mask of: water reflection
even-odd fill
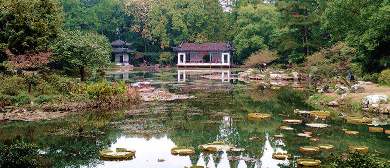
[[[235,80],[237,80],[237,77],[235,77],[232,75],[230,70],[222,69],[221,70],[217,69],[209,69],[207,70],[177,70],[177,81],[182,83],[187,82],[187,78],[191,77],[192,76],[201,75],[202,78],[213,80],[221,80],[221,82],[232,82]]]

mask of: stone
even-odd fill
[[[341,106],[339,105],[341,104],[337,101],[332,101],[328,103],[328,106],[337,107]]]
[[[365,103],[368,104],[372,104],[387,103],[387,97],[388,99],[387,95],[369,95],[362,99],[362,103],[365,104]]]
[[[348,94],[349,93],[344,93],[343,95],[342,93],[341,100],[343,100]]]
[[[341,93],[345,93],[349,92],[349,88],[342,85],[339,85],[339,84],[335,86],[336,90],[337,92],[337,90],[341,90],[343,92]]]
[[[351,92],[354,93],[362,93],[366,90],[365,89],[362,85],[358,84],[356,84],[351,87]]]
[[[358,84],[363,85],[373,85],[373,83],[369,81],[358,81]]]
[[[371,107],[374,108],[378,108],[379,106],[379,104],[371,104]]]

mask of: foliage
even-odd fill
[[[16,96],[16,101],[20,104],[27,104],[31,103],[32,100],[29,94],[23,93]]]
[[[260,50],[255,53],[251,54],[251,55],[245,62],[245,66],[249,67],[253,67],[258,66],[258,65],[263,63],[267,63],[267,64],[277,59],[278,57],[277,53],[275,51],[265,50]]]
[[[26,57],[35,56],[35,53],[46,50],[46,47],[49,41],[55,38],[61,29],[62,18],[60,8],[57,6],[59,1],[55,0],[0,0],[0,7],[1,11],[0,16],[0,54],[3,58],[5,54],[4,52],[6,48],[9,52],[13,54],[8,56],[13,57],[21,54]]]
[[[163,64],[166,64],[171,63],[174,57],[175,56],[171,54],[173,53],[168,52],[164,52],[160,54],[159,59],[158,61]]]
[[[307,62],[308,72],[311,76],[313,80],[318,81],[327,78],[331,78],[340,75],[345,75],[350,68],[351,67],[351,63],[356,53],[355,49],[348,46],[344,43],[337,43],[330,48],[326,48],[307,57]]]
[[[31,167],[37,167],[41,164],[40,163],[38,151],[38,147],[34,144],[32,144],[17,140],[17,141],[9,143],[9,144],[4,143],[0,143],[0,167]]]
[[[23,92],[24,91],[26,91],[27,86],[25,85],[25,81],[23,78],[16,75],[15,75],[8,78],[8,77],[3,80],[0,84],[1,87],[0,88],[1,93],[9,95],[17,95]]]
[[[96,101],[101,104],[104,103],[109,103],[107,104],[114,103],[119,103],[115,101],[118,101],[122,103],[128,101],[128,102],[136,100],[138,95],[137,93],[133,92],[134,90],[128,86],[126,84],[124,81],[122,81],[118,83],[110,84],[106,81],[103,82],[96,83],[89,86],[88,87],[87,92],[89,96],[89,98]]]
[[[390,166],[390,161],[385,159],[379,158],[378,155],[367,153],[367,154],[359,152],[351,152],[347,157],[339,156],[333,156],[333,166],[338,167],[352,168],[356,167],[363,168],[370,168],[374,167],[379,168],[389,168]]]
[[[380,73],[374,73],[372,74],[366,74],[363,76],[363,80],[366,81],[370,81],[374,83],[378,83],[378,78],[379,80]]]
[[[379,83],[385,85],[390,85],[390,69],[385,69],[387,70],[384,70],[381,72],[379,77],[378,80]]]
[[[111,47],[109,43],[107,38],[91,32],[73,31],[66,31],[61,34],[59,38],[53,45],[53,51],[55,52],[55,56],[60,62],[64,62],[74,67],[78,67],[80,71],[80,76],[82,81],[86,80],[85,79],[85,67],[99,67],[99,68],[108,66],[110,58],[111,51]]]
[[[390,36],[387,35],[390,30],[390,23],[388,18],[390,17],[390,1],[386,0],[382,1],[369,0],[365,1],[359,0],[354,1],[332,0],[327,3],[327,8],[324,13],[325,21],[324,25],[330,32],[335,41],[344,41],[349,45],[358,49],[359,51],[359,62],[363,64],[362,68],[366,72],[379,72],[389,66],[390,56],[390,51],[388,47],[390,43]]]
[[[275,29],[277,29],[276,20],[278,13],[273,5],[268,5],[260,4],[254,5],[248,4],[250,5],[240,7],[237,11],[238,16],[235,25],[235,30],[237,34],[234,38],[234,43],[237,49],[238,61],[243,63],[251,54],[259,50],[266,50],[271,48],[271,43]]]

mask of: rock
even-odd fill
[[[316,92],[319,93],[323,93],[325,92],[321,89],[320,89]]]
[[[362,103],[372,104],[387,103],[387,97],[388,99],[387,95],[369,95],[362,99]]]
[[[349,92],[349,88],[342,85],[339,85],[339,84],[335,86],[336,90],[337,92],[337,90],[341,90],[343,92],[341,93],[345,93]]]
[[[369,81],[368,82],[364,81],[358,81],[358,84],[363,85],[373,85],[373,83]]]
[[[343,100],[348,94],[349,93],[344,93],[343,95],[342,93],[341,100]]]
[[[165,162],[165,159],[158,159],[158,162]]]
[[[332,101],[328,103],[328,106],[337,107],[341,106],[339,105],[341,104],[337,101]]]
[[[131,84],[132,87],[145,88],[151,87],[151,82],[138,82]]]
[[[365,89],[362,85],[358,84],[356,84],[351,87],[351,92],[354,93],[362,93],[366,90]]]
[[[374,108],[378,108],[379,106],[379,104],[371,104],[371,107]]]

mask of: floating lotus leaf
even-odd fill
[[[287,130],[291,131],[295,129],[287,126],[280,126],[280,130]]]
[[[198,146],[200,147],[198,148],[202,151],[216,152],[219,151],[230,151],[232,147],[232,146],[230,143],[229,145],[224,143],[225,142],[220,142],[216,141],[216,142],[206,144]]]
[[[385,130],[385,134],[390,134],[390,130]]]
[[[210,167],[200,166],[190,166],[190,168],[208,168]],[[184,168],[188,168],[186,165]]]
[[[281,134],[277,135],[274,135],[275,138],[285,138],[285,135]]]
[[[287,159],[291,159],[291,157],[292,159],[291,154],[285,153],[276,152],[278,153],[273,153],[272,156],[273,159],[283,160]]]
[[[298,133],[298,136],[303,137],[309,137],[311,135],[303,133]]]
[[[297,88],[294,90],[299,91],[305,91],[307,89],[303,88]]]
[[[352,151],[356,151],[364,153],[368,152],[368,147],[362,146],[349,146],[349,150]]]
[[[287,119],[283,120],[283,123],[288,124],[301,124],[302,122],[302,120],[294,119]]]
[[[195,149],[192,147],[178,146],[180,147],[175,147],[171,149],[171,154],[174,155],[190,155],[195,153]]]
[[[310,138],[311,141],[318,142],[320,140],[317,138]]]
[[[298,109],[297,109],[293,111],[295,112],[293,113],[298,114],[311,114],[311,112],[309,111],[302,111]]]
[[[234,147],[230,149],[232,150],[230,151],[235,152],[242,152],[246,150],[243,148],[238,148]]]
[[[311,111],[310,114],[312,116],[323,116],[330,117],[330,112],[328,111]]]
[[[304,134],[307,134],[312,135],[312,132],[308,131],[305,131]]]
[[[301,166],[314,167],[318,166],[322,163],[321,162],[320,160],[308,159],[297,159],[297,164]]]
[[[345,131],[345,134],[348,135],[359,135],[359,132],[357,131]]]
[[[281,88],[282,87],[275,86],[271,86],[271,90],[280,90]]]
[[[333,150],[334,148],[334,146],[329,144],[322,144],[318,145],[318,146],[320,150]]]
[[[331,126],[327,124],[317,123],[309,123],[307,124],[306,125],[306,126],[316,128],[325,128]]]
[[[302,146],[304,147],[300,147],[300,151],[307,154],[314,154],[319,152],[321,150],[317,147],[313,146]]]
[[[109,149],[103,149],[100,153],[100,159],[103,160],[129,160],[133,158],[135,154],[135,151],[133,150],[129,150],[125,148],[116,148],[116,150],[115,152]]]
[[[354,124],[370,124],[372,123],[372,119],[368,118],[351,117],[347,117],[347,123]]]
[[[369,132],[380,133],[384,132],[383,131],[383,128],[379,127],[369,127]]]
[[[270,119],[271,115],[272,114],[260,113],[249,113],[248,115],[248,119],[253,120],[257,120]]]

